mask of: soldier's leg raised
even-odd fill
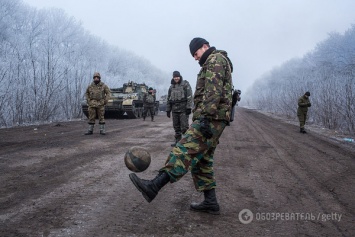
[[[147,180],[141,179],[134,173],[129,174],[129,176],[131,180],[137,189],[140,191],[147,202],[151,202],[156,196],[162,187],[166,185],[170,180],[168,173],[164,172],[159,172],[159,173],[155,178],[151,180]]]
[[[191,126],[187,132],[183,136],[177,146],[173,148],[169,155],[169,160],[162,169],[160,169],[159,173],[155,179],[151,180],[145,180],[141,179],[134,173],[129,175],[131,180],[147,201],[150,202],[154,199],[160,189],[169,182],[176,182],[188,172],[190,165],[196,165],[206,154],[210,148],[215,147],[222,132],[225,126],[215,126],[214,122],[211,122],[211,127],[214,135],[211,139],[207,139],[201,134],[200,129],[199,121],[195,121]]]
[[[202,145],[207,142],[202,136],[202,134],[195,128],[191,128],[190,133],[187,133],[186,138],[180,141],[184,143],[179,145],[179,147],[175,147],[170,153],[168,159],[169,160],[166,164],[165,167],[160,170],[158,176],[151,180],[147,180],[141,179],[134,173],[130,174],[129,177],[136,187],[143,195],[146,200],[150,202],[154,199],[160,189],[169,182],[175,182],[188,172],[188,168],[190,165],[194,155],[188,154],[191,153],[196,155],[196,151],[203,153],[203,149],[207,149],[207,145]],[[184,145],[194,147],[189,150],[183,146]],[[197,143],[197,139],[199,139],[200,144]],[[188,138],[190,137],[195,137],[195,139]]]

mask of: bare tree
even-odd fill
[[[355,24],[343,35],[336,33],[330,33],[328,38],[317,45],[313,51],[307,54],[301,59],[294,59],[290,60],[259,79],[248,92],[252,99],[254,105],[261,109],[289,117],[296,117],[297,102],[297,98],[307,91],[311,91],[312,108],[309,113],[310,121],[328,128],[335,129],[339,129],[354,134],[355,110],[355,41]]]
[[[24,4],[18,0],[0,0],[0,83],[2,83],[0,90],[0,126],[8,126],[77,118],[82,116],[81,103],[85,89],[91,81],[94,71],[98,71],[102,74],[106,84],[117,87],[130,80],[138,82],[145,82],[154,87],[169,88],[169,82],[166,78],[168,74],[156,68],[147,60],[139,57],[125,50],[111,46],[101,39],[88,32],[73,18],[67,16],[64,11],[59,9],[43,10],[39,11]]]

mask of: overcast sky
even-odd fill
[[[84,28],[111,44],[130,51],[149,60],[153,65],[170,74],[176,69],[195,87],[196,75],[200,68],[198,64],[191,56],[188,46],[193,37],[202,37],[209,41],[211,45],[227,51],[234,65],[233,81],[236,89],[245,90],[259,77],[273,68],[294,57],[301,57],[315,47],[320,41],[325,40],[330,32],[337,32],[343,34],[355,21],[355,0],[212,0],[181,0],[177,1],[161,0],[22,0],[35,8],[61,8],[70,16],[81,22]]]

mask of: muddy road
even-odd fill
[[[217,216],[189,211],[189,202],[202,200],[203,196],[195,190],[189,173],[178,182],[166,185],[153,202],[147,203],[128,178],[129,170],[124,166],[123,155],[130,146],[145,146],[152,155],[152,162],[149,168],[138,176],[149,179],[154,177],[170,152],[173,139],[172,121],[162,113],[156,117],[156,122],[137,120],[107,120],[107,136],[99,135],[97,125],[92,136],[83,135],[87,128],[86,121],[65,122],[38,126],[19,127],[0,130],[0,236],[73,236],[77,237],[98,236],[281,236],[355,236],[355,152],[351,147],[316,133],[300,134],[296,126],[248,109],[238,108],[235,121],[225,130],[215,154],[215,171],[217,182],[217,195],[221,208],[221,215]]]

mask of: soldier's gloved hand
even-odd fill
[[[170,118],[171,116],[171,111],[167,111],[167,117]]]
[[[186,115],[190,115],[191,113],[191,108],[187,108],[186,111]]]
[[[311,107],[311,103],[310,102],[306,105],[309,107]]]
[[[207,118],[204,118],[200,119],[200,131],[203,135],[205,137],[208,139],[210,139],[213,135],[210,125],[210,123],[208,119]]]

